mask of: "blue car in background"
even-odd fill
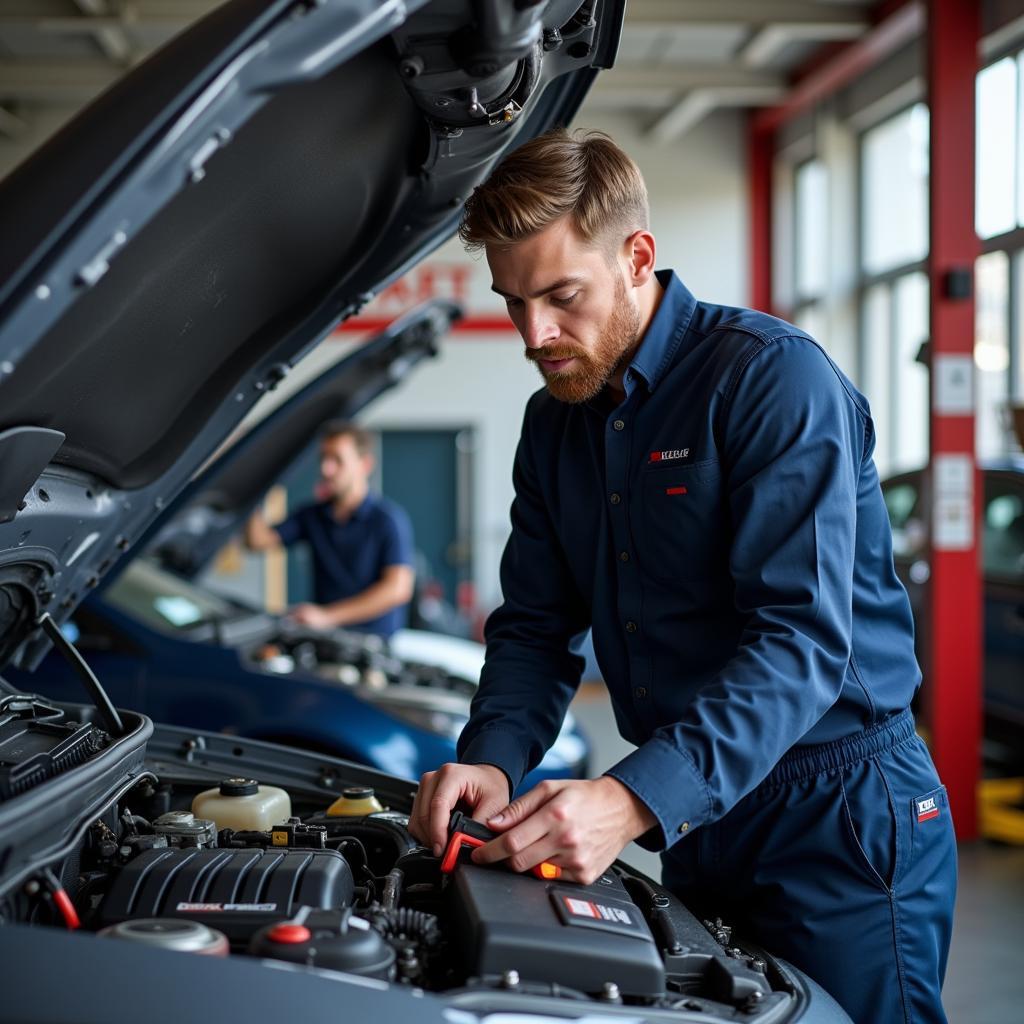
[[[986,736],[996,755],[1020,758],[1024,745],[1024,456],[1018,455],[982,464],[983,494],[981,518],[984,618],[984,708]],[[921,641],[930,569],[927,559],[928,545],[925,484],[924,472],[919,470],[896,475],[883,482],[882,488],[892,527],[896,569],[909,593]]]
[[[483,657],[483,646],[458,638],[401,630],[388,648],[377,636],[339,630],[320,632],[246,604],[194,581],[232,538],[265,492],[303,454],[325,420],[351,417],[435,353],[440,339],[460,313],[451,303],[432,302],[408,314],[278,404],[201,472],[154,527],[146,552],[113,569],[103,587],[87,599],[64,627],[118,706],[136,708],[160,722],[281,743],[348,759],[411,779],[455,757],[455,742],[467,720]],[[523,787],[551,778],[583,778],[588,772],[589,744],[569,715],[557,741]],[[83,693],[76,673],[59,655],[51,653],[34,673],[9,672],[24,689],[38,688],[43,677],[48,698],[75,700]]]

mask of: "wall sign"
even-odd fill
[[[935,550],[944,551],[970,550],[974,544],[974,465],[972,456],[967,454],[934,454],[933,459],[933,545]]]

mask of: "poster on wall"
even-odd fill
[[[503,299],[491,290],[491,275],[484,256],[470,256],[456,243],[448,243],[436,253],[382,291],[357,315],[342,323],[334,333],[341,336],[382,330],[395,319],[420,304],[432,299],[448,299],[461,304],[465,314],[463,320],[453,329],[459,333],[494,333],[507,336],[515,330],[508,317]]]

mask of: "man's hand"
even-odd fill
[[[564,878],[584,884],[591,884],[608,868],[628,843],[655,825],[656,819],[648,807],[619,781],[608,775],[595,780],[564,780],[544,782],[514,801],[501,813],[485,821],[485,825],[502,835],[472,852],[472,861],[484,864],[506,860],[513,870],[523,872],[545,861],[561,866]]]
[[[314,604],[305,603],[298,605],[289,612],[290,617],[296,622],[313,628],[326,630],[332,628],[335,624],[333,615],[327,608]]]
[[[498,768],[489,764],[471,765],[448,763],[436,771],[425,773],[421,778],[410,817],[409,832],[420,842],[432,848],[435,856],[440,856],[447,842],[449,820],[452,812],[460,801],[469,806],[472,818],[481,821],[508,806],[509,786],[506,775]]]

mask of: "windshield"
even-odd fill
[[[105,600],[114,607],[132,615],[159,631],[174,634],[199,624],[222,620],[237,614],[237,609],[229,601],[161,569],[152,563],[138,558],[105,591]]]

